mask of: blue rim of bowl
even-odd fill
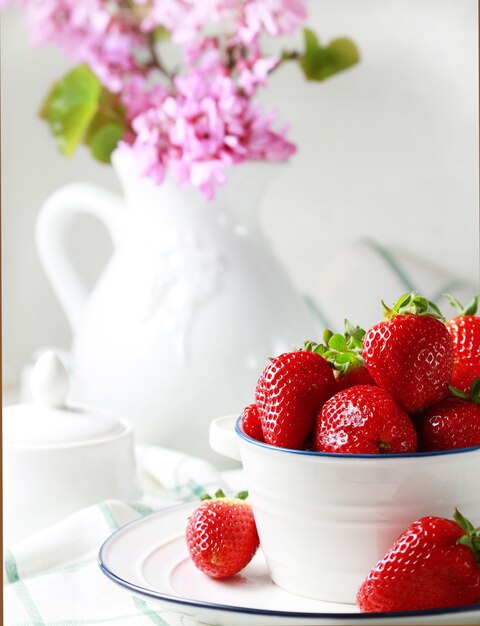
[[[480,604],[446,608],[370,613],[340,613],[285,611],[278,611],[270,609],[262,609],[222,604],[198,600],[192,600],[148,589],[125,580],[118,576],[108,568],[104,561],[103,552],[111,541],[128,527],[141,523],[145,519],[152,516],[160,516],[169,510],[191,506],[193,502],[170,506],[136,519],[119,528],[106,539],[99,550],[97,561],[101,572],[117,584],[134,593],[150,599],[160,600],[171,604],[236,613],[264,616],[279,617],[294,619],[328,619],[340,622],[347,620],[379,620],[397,617],[410,617],[439,616],[480,611]]]
[[[251,445],[255,445],[264,449],[273,451],[283,453],[314,457],[343,458],[358,459],[417,458],[432,457],[461,454],[480,450],[480,446],[475,446],[467,448],[460,448],[449,450],[426,452],[388,453],[370,454],[340,453],[322,452],[307,450],[301,450],[277,447],[254,439],[247,435],[241,428],[241,415],[236,419],[235,426],[235,431],[239,437]]]

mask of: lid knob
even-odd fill
[[[67,395],[69,387],[69,379],[65,368],[62,362],[56,353],[52,350],[48,350],[42,354],[35,364],[31,374],[31,388],[34,401],[39,404],[52,408],[65,408]]]

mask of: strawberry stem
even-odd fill
[[[315,352],[327,360],[342,376],[353,369],[364,364],[362,353],[363,339],[366,331],[345,319],[344,326],[345,334],[334,333],[328,329],[324,331],[323,339],[324,343],[317,343],[310,341],[304,342],[304,350]]]
[[[457,540],[457,543],[469,547],[472,551],[480,567],[480,536],[478,528],[474,528],[470,521],[468,520],[455,508],[454,515],[454,520],[465,534]]]
[[[459,389],[454,387],[450,385],[446,385],[448,389],[454,396],[477,405],[480,405],[480,377],[477,377],[472,383],[468,394]]]
[[[409,314],[425,316],[426,315],[434,317],[443,321],[444,317],[436,304],[417,294],[417,291],[403,294],[391,308],[386,305],[382,299],[382,305],[385,318],[388,319],[400,314]]]
[[[469,304],[465,307],[455,298],[449,294],[445,293],[444,296],[448,301],[451,306],[462,316],[472,316],[476,315],[478,307],[478,302],[480,295],[476,295]]]

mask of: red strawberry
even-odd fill
[[[475,296],[471,303],[465,308],[454,298],[446,294],[450,302],[457,310],[461,314],[445,322],[452,339],[454,360],[469,365],[476,366],[480,366],[480,317],[476,316],[479,296]]]
[[[452,386],[468,394],[472,384],[476,378],[480,377],[480,363],[473,365],[463,363],[458,361],[454,361],[451,382],[451,386]]]
[[[264,441],[263,433],[260,421],[260,417],[257,408],[255,404],[249,404],[243,411],[241,417],[241,422],[242,428],[245,434],[256,440],[260,441]]]
[[[335,393],[335,380],[331,367],[324,358],[314,352],[300,350],[283,354],[272,360],[262,373],[257,383],[255,397],[265,440],[268,444],[285,448],[301,449],[313,429],[316,416],[323,403]]]
[[[359,365],[348,370],[348,372],[343,375],[336,376],[337,384],[337,390],[341,391],[350,387],[361,385],[367,385],[374,386],[375,382],[365,366],[363,365]]]
[[[370,454],[415,452],[417,447],[417,438],[415,429],[409,417],[396,403],[389,393],[379,387],[364,385],[358,385],[337,393],[325,403],[317,419],[314,442],[314,450],[326,452]]]
[[[480,603],[480,537],[477,530],[455,510],[455,521],[437,517],[424,517],[413,523],[398,539],[383,559],[377,563],[359,589],[357,596],[357,604],[362,612],[402,611],[452,607]]]
[[[453,355],[452,340],[444,323],[436,318],[441,315],[436,306],[413,292],[401,297],[391,310],[385,306],[387,319],[369,329],[365,335],[363,343],[363,356],[366,367],[377,384],[391,393],[398,403],[408,412],[418,411],[443,398],[447,393],[447,385],[451,379],[453,364]]]
[[[468,395],[457,389],[449,388],[456,397],[449,397],[429,407],[419,427],[419,431],[422,450],[428,451],[443,450],[480,446],[480,378],[477,378],[472,385]]]
[[[343,335],[326,330],[323,336],[324,340],[324,344],[317,344],[313,342],[305,342],[305,349],[316,352],[322,356],[333,366],[337,384],[337,391],[360,384],[375,385],[375,382],[364,365],[362,354],[362,347],[365,331],[358,326],[355,326],[345,319],[345,334]]]
[[[192,559],[197,568],[213,578],[226,578],[234,575],[244,568],[253,557],[259,545],[259,540],[251,506],[242,499],[247,495],[245,491],[234,498],[227,498],[220,489],[213,500],[207,494],[204,500],[195,510],[189,518],[186,530],[186,541]]]
[[[479,296],[475,296],[468,306],[464,308],[457,300],[446,293],[446,296],[459,313],[459,315],[447,321],[446,326],[452,338],[453,346],[454,364],[451,385],[468,394],[471,385],[476,378],[480,376],[480,318],[476,316]]]

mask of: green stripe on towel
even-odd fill
[[[14,556],[10,550],[7,550],[5,554],[5,570],[9,584],[13,585],[20,600],[32,620],[32,626],[44,626],[44,623],[36,606],[29,592],[27,587],[20,578]]]
[[[169,626],[167,622],[162,618],[160,616],[157,612],[149,608],[145,601],[139,599],[134,597],[133,601],[136,607],[153,622],[157,626]]]
[[[106,502],[100,502],[97,506],[102,513],[109,527],[112,532],[118,530],[119,526],[113,515]]]
[[[129,502],[127,503],[129,507],[142,515],[146,515],[150,514],[154,512],[154,509],[151,508],[139,502]]]

